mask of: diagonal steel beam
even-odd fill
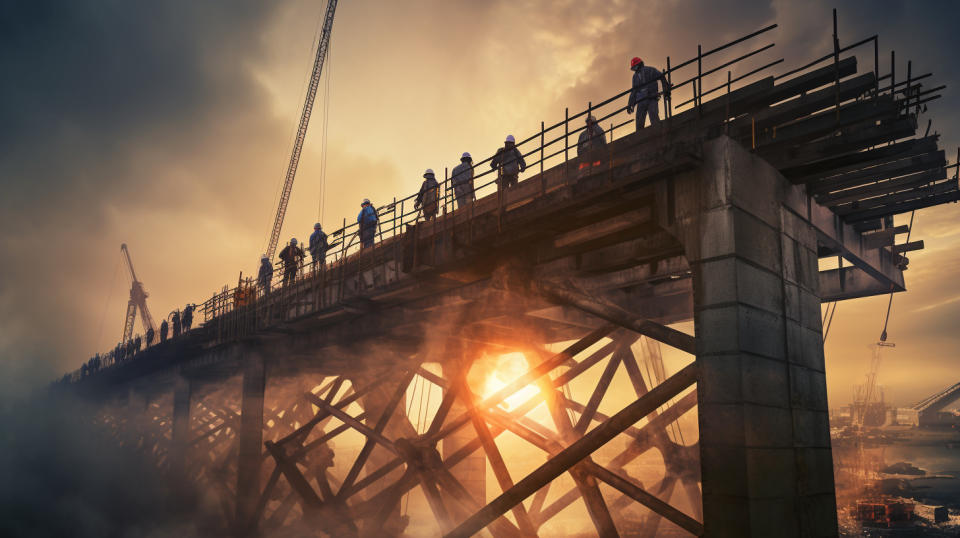
[[[543,280],[534,280],[530,288],[552,302],[569,305],[640,334],[644,335],[691,354],[696,354],[695,338],[682,332],[649,320],[638,319],[627,310],[617,305],[596,297],[591,296],[570,286],[563,286]]]
[[[383,443],[381,439],[383,431],[406,392],[410,383],[414,376],[415,372],[408,372],[402,378],[391,398],[386,405],[373,430],[377,437],[369,436],[361,451],[347,475],[338,493],[338,497],[342,499],[345,497],[340,493],[346,493],[353,485],[374,448],[375,443],[379,442],[395,453],[395,449],[392,442]]]
[[[598,448],[612,439],[634,423],[694,383],[698,374],[697,363],[692,363],[616,414],[528,475],[509,490],[503,493],[445,536],[466,538],[473,535],[512,507],[576,464]]]

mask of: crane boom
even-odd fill
[[[311,77],[299,123],[297,134],[286,172],[284,185],[281,194],[278,208],[266,253],[267,258],[272,259],[277,247],[281,230],[295,177],[310,118],[320,79],[322,69],[328,50],[334,16],[338,0],[328,0],[326,11]]]
[[[126,342],[133,336],[133,326],[136,318],[136,314],[139,309],[143,326],[145,330],[155,329],[154,322],[146,304],[146,299],[148,295],[145,291],[141,282],[137,279],[127,246],[126,244],[121,244],[121,250],[125,257],[132,282],[121,342]]]

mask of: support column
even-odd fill
[[[486,458],[482,450],[476,450],[451,469],[451,473],[481,505],[487,504],[486,493]],[[477,433],[471,428],[463,428],[445,437],[442,442],[442,456],[444,461],[465,445],[476,439]],[[460,364],[443,364],[443,377],[447,379],[458,379]],[[468,411],[461,398],[455,399],[448,416],[455,417]]]
[[[814,230],[801,216],[810,202],[801,189],[788,183],[776,170],[726,137],[704,145],[704,162],[699,172],[677,179],[677,234],[684,242],[694,275],[695,319],[700,376],[698,394],[704,521],[706,536],[837,536],[837,526],[820,315],[817,245]]]
[[[238,434],[237,499],[236,503],[238,528],[245,528],[255,509],[259,494],[259,473],[263,448],[263,411],[266,376],[266,369],[263,356],[258,349],[247,347],[242,354],[243,368],[240,426]]]
[[[173,395],[172,430],[172,437],[170,459],[170,467],[174,473],[181,474],[185,472],[186,460],[186,452],[188,447],[190,431],[190,416],[192,389],[190,380],[179,375],[174,382]]]

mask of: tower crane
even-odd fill
[[[122,338],[121,342],[127,342],[132,336],[134,323],[139,309],[144,331],[155,330],[154,322],[146,304],[146,299],[148,295],[145,291],[142,283],[137,279],[127,246],[125,243],[121,245],[121,250],[124,255],[131,278],[132,283],[130,293],[125,319]]]
[[[297,133],[285,176],[285,180],[279,203],[266,254],[269,259],[273,258],[278,242],[305,138],[314,102],[319,84],[322,69],[328,50],[334,16],[337,5],[337,0],[328,0],[327,6],[312,73],[300,119]]]

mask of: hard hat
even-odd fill
[[[596,118],[592,115],[588,115],[586,119],[587,124],[591,123],[595,123],[597,122]]]
[[[321,223],[317,222],[314,226],[314,229],[321,229]]]
[[[361,205],[371,204],[370,200],[366,198],[363,200]]]
[[[643,64],[643,60],[639,57],[634,57],[631,61],[631,69],[635,68],[638,64],[639,65]]]
[[[469,152],[464,152],[461,157],[461,160],[467,159],[472,160],[472,158]]]
[[[261,256],[261,260],[269,260],[268,256],[266,254],[262,254]]]
[[[292,238],[290,242],[291,245],[297,245],[297,240],[296,238]]]
[[[514,143],[515,141],[515,139],[513,135],[511,134],[512,135],[507,135],[505,142],[509,142]]]
[[[428,168],[424,173],[423,177],[430,177],[434,176],[434,172],[433,170]]]

